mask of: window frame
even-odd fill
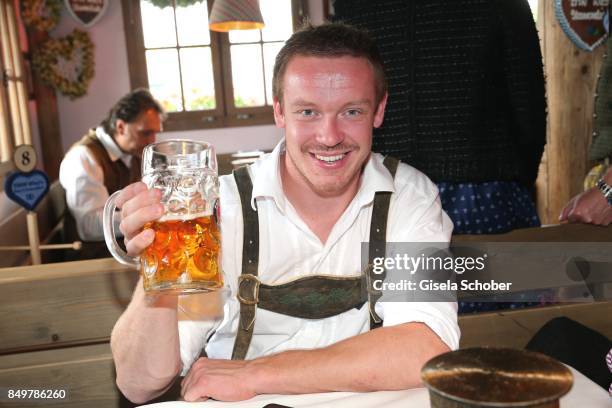
[[[216,107],[210,110],[169,112],[164,123],[164,131],[175,131],[274,124],[272,106],[248,107],[238,108],[234,106],[233,88],[231,70],[230,42],[228,33],[222,33],[210,31],[210,45],[213,69]],[[125,35],[131,88],[143,87],[148,88],[148,80],[140,4],[140,0],[128,0],[122,2]],[[294,32],[307,18],[307,0],[290,0],[292,4]],[[208,0],[207,5],[210,12],[214,0]]]

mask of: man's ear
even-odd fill
[[[273,103],[274,117],[275,123],[278,128],[284,128],[285,126],[285,118],[281,102],[280,103],[279,99],[276,97],[273,98]]]
[[[126,131],[126,123],[125,121],[121,119],[117,119],[115,122],[115,133],[118,135],[124,135]]]
[[[385,93],[378,104],[377,109],[374,116],[374,121],[373,125],[376,129],[382,125],[384,117],[384,113],[387,101],[388,95],[387,91]]]

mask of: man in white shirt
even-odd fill
[[[124,96],[113,106],[105,120],[96,128],[91,130],[69,149],[61,164],[59,179],[66,192],[66,200],[69,211],[65,219],[65,228],[66,240],[80,240],[85,241],[83,248],[76,258],[83,259],[110,256],[105,248],[102,225],[103,207],[110,194],[140,179],[140,167],[142,151],[146,145],[155,141],[156,135],[162,129],[163,109],[146,89],[137,89]],[[116,216],[118,225],[120,218]]]
[[[124,394],[134,402],[143,402],[163,393],[180,373],[187,374],[182,383],[182,397],[189,402],[210,398],[221,400],[244,400],[259,394],[309,393],[331,391],[368,391],[402,389],[420,385],[419,370],[430,357],[458,347],[459,337],[455,303],[369,302],[324,318],[295,317],[258,307],[250,326],[241,321],[246,303],[238,300],[239,280],[245,273],[246,235],[255,207],[259,248],[256,254],[256,277],[262,286],[296,282],[296,277],[357,277],[361,275],[360,243],[369,240],[377,194],[386,193],[389,199],[386,241],[423,242],[449,242],[453,224],[442,210],[436,187],[420,171],[401,163],[393,176],[382,156],[371,152],[372,129],[382,124],[387,96],[381,58],[371,38],[362,31],[337,23],[302,29],[290,38],[277,57],[273,81],[275,122],[285,130],[285,138],[272,153],[251,166],[247,178],[252,180],[252,193],[245,194],[238,177],[226,176],[220,178],[222,265],[229,294],[221,317],[205,318],[189,307],[195,298],[179,299],[172,296],[146,296],[139,283],[132,300],[113,330],[111,344],[117,372],[117,383]],[[154,232],[141,227],[164,214],[159,191],[149,190],[139,182],[124,189],[117,202],[124,216],[121,226],[129,254],[138,254],[153,241]],[[383,327],[369,331],[371,316],[383,319]],[[253,336],[240,347],[238,339],[245,329]],[[179,310],[192,319],[179,319]],[[198,357],[204,348],[207,357]]]

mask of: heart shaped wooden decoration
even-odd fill
[[[12,200],[28,210],[32,212],[49,190],[49,180],[45,173],[39,170],[34,170],[28,173],[15,172],[9,175],[5,181],[5,191],[8,197]]]
[[[109,0],[65,0],[66,7],[73,18],[86,27],[90,27],[102,18],[109,4]]]
[[[34,67],[39,73],[43,81],[73,99],[85,95],[89,84],[94,75],[94,67],[93,44],[90,39],[88,33],[78,30],[73,30],[72,34],[60,39],[51,39],[47,41],[34,53],[33,62]]]
[[[575,45],[584,50],[588,51],[592,51],[606,39],[609,29],[608,23],[609,15],[609,0],[555,0],[555,13],[562,29]]]

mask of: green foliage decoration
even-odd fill
[[[32,60],[33,66],[45,83],[55,88],[63,94],[73,99],[85,95],[90,82],[94,75],[94,57],[93,52],[94,46],[87,32],[76,29],[66,37],[59,39],[50,39],[45,42],[34,52]]]
[[[49,31],[56,27],[59,21],[63,2],[62,0],[21,0],[21,16],[23,21],[26,26],[42,31]]]

